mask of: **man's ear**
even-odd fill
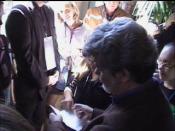
[[[127,82],[130,78],[130,72],[129,74],[128,70],[124,69],[122,72],[123,75],[122,80],[123,82]]]
[[[117,73],[116,74],[117,79],[120,79],[122,83],[123,82],[127,82],[129,80],[130,76],[129,72],[125,69],[123,69],[123,70]]]

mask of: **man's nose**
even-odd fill
[[[163,64],[158,64],[158,70],[164,69],[163,68]]]

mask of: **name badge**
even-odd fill
[[[45,58],[47,69],[48,70],[50,70],[56,67],[55,55],[53,43],[53,37],[51,36],[47,37],[45,37],[44,40],[44,46]]]

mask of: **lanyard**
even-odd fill
[[[71,32],[70,37],[69,44],[71,44],[74,32],[74,30],[69,27],[66,22],[64,22],[65,28],[65,39],[67,37],[66,34],[66,27],[70,30],[70,34]]]

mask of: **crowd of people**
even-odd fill
[[[67,131],[71,129],[63,123],[61,115],[52,113],[49,109],[51,105],[57,109],[75,113],[78,118],[84,122],[82,131],[134,131],[138,130],[143,131],[153,130],[158,131],[174,131],[175,121],[175,53],[175,26],[174,21],[169,22],[166,28],[153,36],[149,35],[145,28],[136,22],[131,14],[121,8],[120,1],[104,1],[102,6],[89,8],[83,19],[80,19],[80,12],[76,4],[70,1],[65,3],[62,10],[57,14],[58,23],[55,22],[55,13],[53,9],[47,5],[47,1],[34,1],[17,5],[12,8],[5,23],[6,35],[0,35],[0,44],[8,46],[13,51],[15,64],[13,74],[8,82],[2,80],[2,74],[5,68],[0,68],[0,98],[1,102],[0,107],[0,130],[17,131]],[[13,106],[9,105],[5,105],[6,98],[10,91],[13,101]],[[1,11],[3,11],[3,2],[0,2]],[[11,82],[15,82],[11,90]],[[1,46],[1,53],[5,47]],[[56,30],[55,24],[59,25]],[[12,59],[10,62],[14,64]],[[2,19],[2,12],[0,17]]]

